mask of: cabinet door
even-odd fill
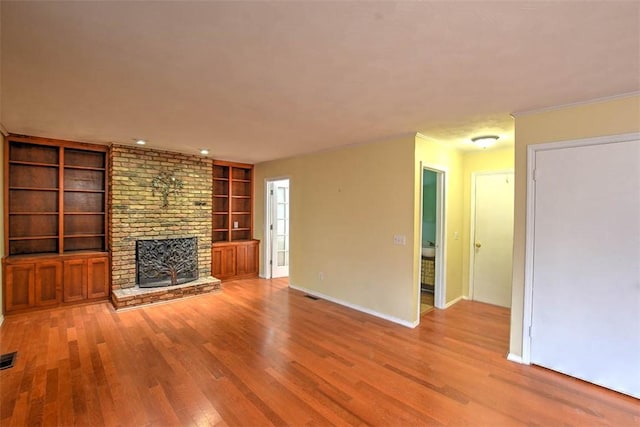
[[[236,275],[236,256],[237,252],[235,246],[224,246],[220,247],[214,247],[212,251],[212,274],[217,278],[223,279]]]
[[[20,265],[6,265],[5,294],[5,305],[7,313],[14,310],[25,309],[31,307],[35,304],[35,264],[24,264]]]
[[[259,244],[257,241],[251,243],[248,247],[247,268],[247,272],[253,274],[258,275],[259,271]]]
[[[35,305],[40,306],[57,305],[60,301],[60,293],[62,286],[62,263],[58,261],[47,261],[35,263]]]
[[[64,302],[80,301],[87,298],[87,259],[77,259],[64,261],[64,283],[63,290]]]
[[[250,242],[250,243],[239,245],[237,247],[237,275],[250,275],[258,273],[258,247],[257,242]]]
[[[88,279],[87,283],[88,291],[88,298],[96,298],[108,296],[109,290],[109,257],[100,257],[98,258],[91,258],[87,260],[88,274]]]

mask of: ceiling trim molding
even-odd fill
[[[557,110],[589,104],[605,102],[624,98],[636,96],[640,96],[640,91],[635,91],[619,94],[603,97],[587,100],[571,103],[539,108],[535,109],[513,112],[509,115],[514,118],[520,117],[528,115]]]

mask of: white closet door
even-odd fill
[[[627,394],[640,398],[640,140],[542,151],[535,152],[535,204],[532,301],[531,362]]]

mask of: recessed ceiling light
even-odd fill
[[[499,136],[493,135],[485,135],[487,136],[482,136],[476,137],[471,139],[471,142],[480,147],[484,149],[485,149],[494,144],[499,138]]]
[[[136,144],[141,145],[145,145],[146,143],[146,141],[142,139],[138,139],[134,142],[136,142]]]
[[[209,153],[210,152],[206,149],[202,149],[201,151],[200,149],[200,154],[204,155],[208,155]]]

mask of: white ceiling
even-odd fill
[[[468,138],[486,133],[500,134],[504,145],[513,142],[513,123],[508,113],[593,99],[640,90],[640,2],[483,2],[304,2],[3,2],[1,6],[2,77],[1,122],[10,132],[100,143],[132,143],[134,138],[147,138],[150,147],[193,153],[207,147],[214,158],[256,162],[417,132],[446,143],[466,148]]]

